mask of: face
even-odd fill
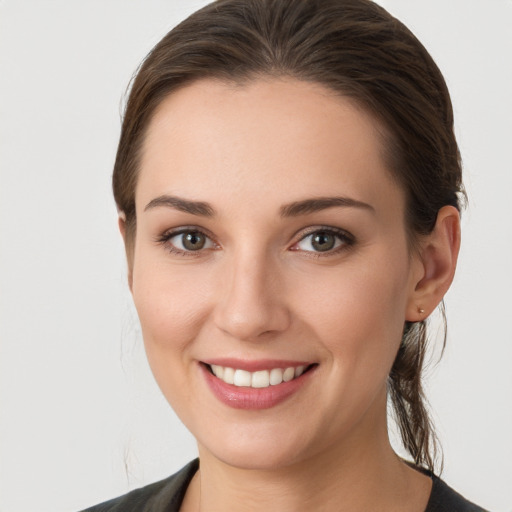
[[[147,131],[136,194],[137,230],[130,284],[141,323],[148,360],[163,394],[198,441],[201,452],[238,467],[263,468],[285,466],[358,442],[367,444],[386,428],[386,380],[398,348],[418,274],[418,261],[409,253],[404,222],[404,195],[385,167],[377,122],[352,104],[318,85],[289,80],[266,80],[238,86],[214,81],[198,81],[163,100]]]

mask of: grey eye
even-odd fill
[[[332,232],[326,231],[317,231],[312,233],[311,233],[298,242],[296,246],[300,251],[315,252],[328,252],[339,247],[344,243],[346,243],[342,236]]]
[[[204,234],[198,231],[184,231],[169,238],[169,242],[177,249],[183,251],[197,251],[214,247],[212,240]]]
[[[200,233],[196,232],[186,233],[182,234],[182,243],[184,248],[191,251],[198,250],[202,249],[205,245],[206,241],[206,237]]]
[[[336,241],[336,237],[332,234],[323,232],[319,232],[312,235],[311,246],[316,250],[321,252],[331,250],[335,245]]]

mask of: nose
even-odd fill
[[[214,321],[217,327],[230,336],[239,340],[248,341],[258,341],[286,330],[290,324],[290,313],[287,303],[286,291],[283,286],[282,272],[267,257],[245,254],[227,261],[214,314]]]

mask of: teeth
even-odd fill
[[[241,386],[247,387],[251,386],[252,377],[250,372],[244,370],[236,369],[234,375],[233,384],[236,386],[243,387]]]
[[[212,365],[211,367],[214,374],[218,377],[222,379],[224,376],[224,368],[220,366],[216,365]]]
[[[224,368],[220,367],[223,374],[219,373],[218,377],[222,379],[225,382],[229,384],[233,384],[234,382],[234,376],[235,372],[233,368]]]
[[[283,370],[278,368],[275,369],[271,369],[269,379],[271,385],[277,385],[283,382]]]
[[[269,386],[270,384],[270,376],[269,371],[264,370],[262,371],[257,371],[252,374],[251,387],[256,388],[265,388]]]
[[[276,368],[269,370],[262,370],[253,372],[216,365],[210,365],[214,375],[225,382],[240,387],[265,388],[271,386],[278,385],[284,382],[288,382],[304,374],[305,366],[289,367],[284,369]]]
[[[292,367],[288,368],[286,368],[283,373],[283,381],[286,382],[290,381],[294,378],[295,374],[295,369]]]

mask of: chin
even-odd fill
[[[307,431],[292,430],[290,423],[283,422],[279,425],[271,424],[265,425],[260,422],[258,426],[245,424],[232,425],[227,429],[221,429],[204,432],[204,436],[197,436],[200,457],[213,457],[223,463],[240,469],[265,471],[288,467],[310,458],[316,453],[325,450],[322,440],[308,435]],[[222,432],[221,436],[218,434],[210,435],[214,432]]]
[[[273,470],[290,466],[301,460],[297,450],[287,449],[274,443],[253,443],[249,446],[239,446],[223,447],[217,446],[213,451],[206,448],[199,448],[200,456],[204,449],[208,450],[214,457],[225,464],[239,469],[264,471]]]

